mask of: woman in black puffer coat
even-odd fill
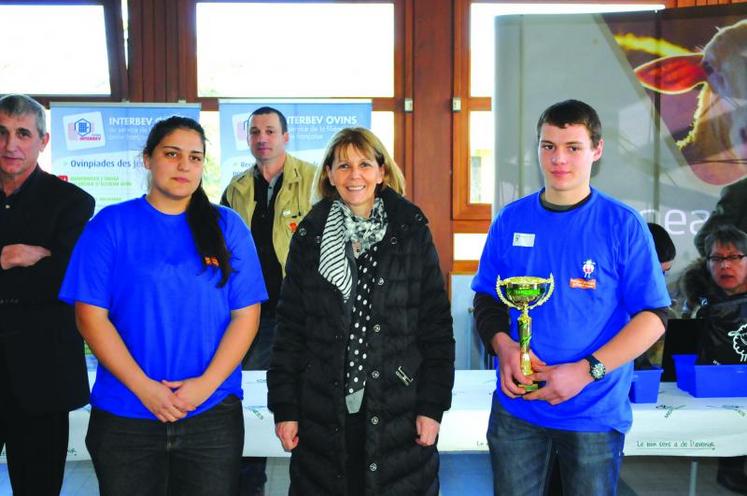
[[[404,185],[402,174],[379,141],[368,129],[343,129],[332,140],[325,155],[317,190],[322,198],[300,224],[292,240],[277,312],[277,327],[268,379],[268,404],[275,417],[276,432],[286,450],[291,450],[290,495],[410,496],[438,494],[438,454],[435,444],[442,415],[450,406],[454,374],[454,343],[450,308],[431,235],[422,211],[400,195]]]

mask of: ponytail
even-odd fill
[[[219,224],[220,216],[218,208],[211,204],[201,184],[192,195],[186,214],[187,220],[200,257],[205,268],[211,266],[219,268],[221,272],[221,280],[216,287],[222,287],[226,284],[233,269],[230,263],[230,254],[226,245],[224,236]]]

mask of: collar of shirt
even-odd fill
[[[274,188],[275,185],[283,173],[282,170],[276,175],[268,182],[261,173],[260,167],[259,166],[255,164],[254,171],[255,178],[256,177],[261,178],[263,181],[267,183],[270,188]]]
[[[545,200],[544,195],[544,191],[540,195],[540,202],[543,207],[548,210],[555,212],[563,212],[572,210],[581,206],[588,202],[592,196],[591,192],[585,197],[577,203],[570,205],[559,205],[551,203]]]
[[[274,199],[275,193],[282,183],[281,179],[283,175],[282,171],[274,177],[268,182],[261,173],[259,166],[255,165],[254,170],[254,176],[257,181],[261,184],[264,189],[265,187],[267,192],[266,197],[266,202],[267,206],[271,205]]]
[[[5,195],[5,194],[2,188],[0,188],[0,203],[4,204],[5,208],[9,208],[10,202],[20,194],[35,178],[41,174],[40,168],[37,164],[32,172],[26,180],[17,188],[9,195]]]

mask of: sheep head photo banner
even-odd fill
[[[661,11],[654,26],[657,33],[642,32],[637,22],[628,23],[622,16],[608,18],[607,22],[635,75],[647,92],[676,144],[696,176],[706,183],[721,186],[732,183],[747,175],[747,7],[733,8],[721,8],[684,9],[680,12]]]
[[[722,188],[747,176],[747,3],[718,6],[618,14],[540,15],[502,16],[496,17],[496,82],[494,97],[496,168],[495,209],[539,187],[543,183],[537,162],[536,121],[543,109],[556,101],[573,98],[586,101],[598,111],[603,125],[604,154],[592,173],[592,185],[628,203],[641,212],[646,220],[661,223],[674,238],[678,254],[675,273],[697,256],[692,239],[718,201]]]

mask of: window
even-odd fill
[[[230,97],[393,97],[394,91],[394,4],[270,3],[197,3],[197,18],[198,96]]]
[[[72,95],[113,96],[110,72],[110,57],[108,50],[105,8],[103,2],[98,5],[22,5],[0,4],[0,17],[3,21],[3,28],[0,32],[0,46],[5,47],[0,54],[0,93],[23,93],[35,95]]]

